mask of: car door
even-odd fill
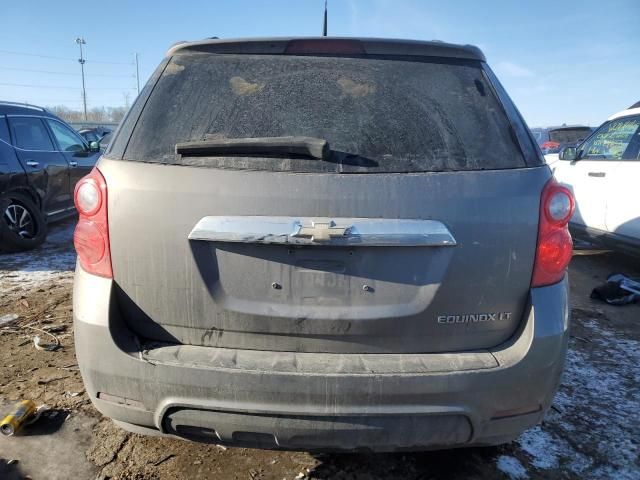
[[[626,132],[632,131],[634,124],[637,128],[630,136],[627,146],[618,165],[607,180],[610,185],[606,211],[606,227],[607,231],[618,236],[627,241],[640,241],[640,192],[638,185],[640,178],[640,116],[625,118]]]
[[[9,127],[5,115],[0,115],[0,196],[12,188],[26,186],[27,182],[27,178],[25,172],[20,163],[11,142],[11,136],[9,132]]]
[[[87,144],[79,134],[62,122],[56,119],[48,118],[46,121],[50,129],[56,143],[56,147],[66,158],[70,166],[70,189],[72,193],[78,180],[90,172],[95,164],[98,154],[97,152],[91,152]]]
[[[614,166],[612,161],[601,159],[584,159],[569,161],[560,159],[554,163],[552,169],[558,182],[568,187],[574,194],[576,206],[571,222],[575,226],[585,227],[601,231],[605,231],[605,219],[607,188],[605,179],[607,174]]]
[[[572,189],[576,200],[576,210],[570,223],[600,232],[607,232],[605,217],[608,199],[612,186],[609,180],[618,166],[627,148],[631,137],[638,127],[637,123],[623,118],[607,122],[603,125],[578,148],[577,159],[572,161],[560,160],[556,167],[554,173],[558,181],[566,185]]]
[[[56,148],[42,117],[37,116],[9,115],[8,119],[13,143],[18,157],[26,171],[29,183],[37,192],[41,199],[43,213],[47,216],[55,215],[73,207],[73,197],[70,191],[69,166],[66,159]]]

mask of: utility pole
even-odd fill
[[[139,96],[140,92],[139,71],[138,53],[137,52],[133,55],[135,55],[136,77],[137,89],[137,93]]]
[[[323,33],[323,36],[326,37],[327,35],[327,0],[325,0],[324,11]]]
[[[80,51],[80,55],[79,62],[81,66],[82,82],[82,90],[84,113],[84,117],[85,123],[87,120],[87,113],[86,94],[85,81],[84,70],[84,66],[85,60],[83,56],[83,50],[82,46],[86,44],[86,43],[83,37],[78,37],[75,42],[79,45]]]

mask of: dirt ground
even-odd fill
[[[19,314],[17,321],[0,325],[0,415],[17,399],[33,399],[37,404],[48,406],[40,418],[17,436],[0,438],[0,479],[8,479],[210,479],[416,479],[501,478],[640,479],[640,305],[614,307],[589,299],[590,290],[614,272],[640,276],[640,266],[634,260],[609,254],[575,256],[570,268],[572,312],[572,331],[565,375],[553,406],[542,424],[528,431],[512,444],[491,448],[461,449],[426,453],[369,455],[361,454],[321,455],[228,448],[125,433],[95,411],[85,393],[74,355],[71,309],[71,293],[75,257],[71,243],[73,220],[54,225],[46,245],[34,252],[0,256],[0,320],[4,314]],[[35,349],[34,338],[38,335],[42,346],[55,342],[53,334],[61,344],[55,351]]]

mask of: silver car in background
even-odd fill
[[[563,369],[568,337],[567,267],[573,246],[566,226],[574,208],[571,193],[555,182],[525,123],[477,48],[436,42],[333,38],[278,38],[274,39],[210,40],[180,44],[170,49],[122,123],[96,169],[76,187],[75,198],[80,217],[75,236],[78,259],[74,291],[74,315],[77,356],[86,388],[97,409],[128,430],[240,446],[302,450],[415,450],[504,443],[539,422],[550,405]]]

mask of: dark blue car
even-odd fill
[[[47,223],[71,215],[75,212],[73,193],[76,182],[91,170],[100,154],[99,145],[94,142],[88,143],[63,121],[43,108],[31,105],[0,101],[0,250],[13,251],[29,249],[40,245],[46,237]]]

